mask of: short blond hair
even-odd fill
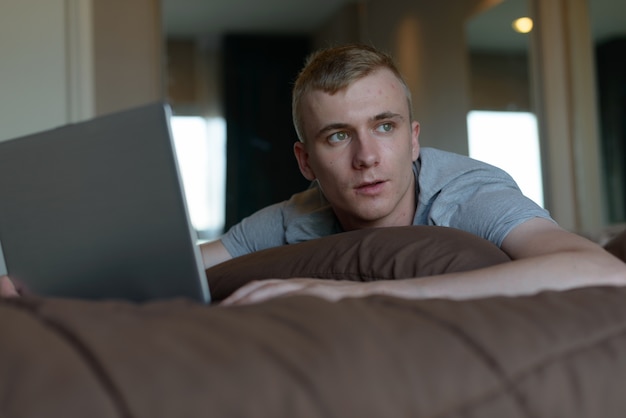
[[[300,141],[304,142],[302,113],[301,104],[303,97],[311,91],[319,90],[332,95],[341,90],[346,88],[354,82],[382,68],[388,69],[397,77],[404,89],[407,97],[410,118],[412,118],[412,102],[410,90],[397,68],[392,58],[387,54],[367,45],[357,44],[351,44],[319,50],[309,56],[304,67],[297,77],[292,94],[292,116],[295,129]]]

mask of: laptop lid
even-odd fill
[[[136,301],[180,297],[209,302],[210,296],[195,232],[190,221],[169,124],[170,108],[163,104],[152,104],[11,140],[0,142],[0,245],[3,264],[9,275],[23,283],[33,293],[45,296],[97,299],[121,298]]]

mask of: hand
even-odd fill
[[[13,283],[8,276],[0,276],[0,298],[19,297],[20,295],[16,287]]]
[[[343,281],[326,280],[306,278],[295,278],[291,279],[271,279],[251,282],[236,291],[222,302],[223,305],[238,305],[255,303],[282,296],[305,295],[317,296],[330,301],[336,301],[345,297],[360,297],[369,294],[367,286],[373,283],[366,283]]]

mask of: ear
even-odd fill
[[[304,143],[297,141],[294,145],[294,153],[300,170],[302,174],[307,180],[312,181],[316,179],[316,175],[315,175],[313,170],[309,164],[309,154]]]
[[[413,121],[411,127],[411,139],[412,157],[412,161],[416,161],[419,156],[420,151],[419,138],[420,126],[417,121]]]

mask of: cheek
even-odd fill
[[[315,171],[318,179],[325,189],[329,191],[337,188],[339,184],[344,182],[347,174],[342,171],[342,162],[336,159],[332,159],[332,157],[327,157],[327,160],[315,161]]]
[[[322,165],[322,170],[330,177],[341,177],[341,172],[346,163],[340,159],[336,158],[328,157]]]

